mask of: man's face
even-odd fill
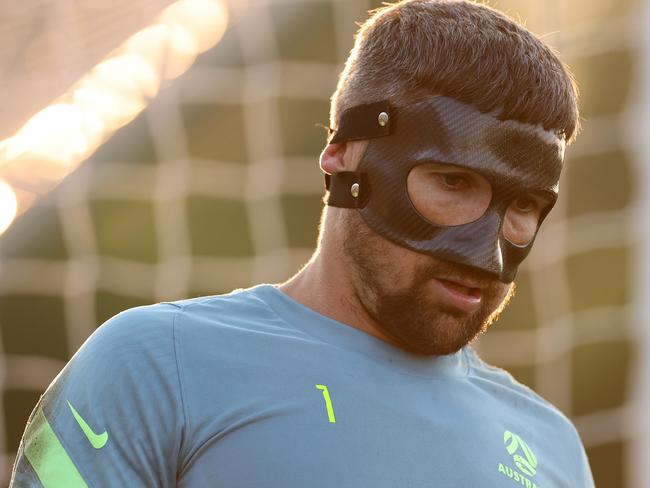
[[[397,345],[414,353],[430,355],[440,355],[454,353],[485,331],[505,307],[514,292],[514,285],[501,282],[496,276],[474,268],[445,261],[407,249],[384,238],[372,230],[356,211],[344,212],[343,224],[345,239],[343,247],[354,288],[362,305],[383,330]],[[443,165],[429,164],[414,168],[407,181],[410,199],[421,215],[438,224],[456,225],[480,218],[491,198],[491,188],[478,173]],[[514,201],[504,222],[502,232],[509,234],[512,240],[522,244],[532,238],[544,201],[534,195]]]
[[[412,352],[427,355],[442,355],[454,353],[485,331],[507,304],[514,291],[514,284],[505,284],[487,273],[464,266],[438,260],[394,244],[373,231],[356,212],[346,212],[344,222],[346,239],[343,247],[346,263],[350,269],[350,275],[359,300],[369,314],[399,346]],[[472,290],[464,289],[453,283],[471,285]]]

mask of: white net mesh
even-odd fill
[[[316,159],[326,137],[316,123],[328,123],[328,100],[352,43],[355,27],[377,3],[363,0],[254,0],[231,3],[231,24],[220,45],[200,57],[187,74],[165,88],[140,117],[120,131],[72,175],[21,218],[0,239],[0,313],[3,392],[1,434],[5,449],[4,472],[9,470],[26,418],[41,392],[95,327],[114,313],[134,305],[228,291],[263,281],[278,282],[290,276],[312,253],[321,206],[322,182]],[[492,5],[527,20],[529,27],[555,46],[574,69],[583,94],[584,132],[569,150],[561,198],[520,275],[518,297],[499,323],[479,342],[483,358],[509,370],[573,418],[587,447],[599,487],[643,486],[639,479],[634,485],[625,461],[637,421],[627,385],[634,373],[633,358],[645,352],[635,345],[642,327],[634,308],[635,252],[641,236],[636,227],[634,162],[629,158],[629,142],[621,133],[635,100],[627,95],[633,83],[638,41],[631,27],[637,6],[624,2],[503,1]]]

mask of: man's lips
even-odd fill
[[[473,283],[469,283],[465,281],[459,281],[440,278],[436,278],[440,281],[447,286],[452,288],[463,294],[475,297],[480,299],[482,295],[482,287],[477,285]]]
[[[445,278],[435,278],[434,281],[438,289],[438,295],[441,300],[449,305],[466,312],[475,312],[480,307],[483,291],[481,286],[470,286],[479,284],[473,282],[453,280]]]

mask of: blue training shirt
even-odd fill
[[[572,423],[554,407],[500,369],[485,365],[469,346],[451,356],[427,357],[410,354],[359,330],[319,314],[293,300],[272,285],[261,285],[229,294],[135,308],[116,315],[92,334],[46,391],[29,420],[14,467],[11,487],[76,488],[88,487],[301,488],[563,487],[580,488],[594,486],[584,449]]]

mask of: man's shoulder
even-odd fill
[[[551,404],[529,387],[521,383],[513,377],[511,373],[504,369],[493,365],[482,359],[474,348],[468,346],[465,349],[469,367],[469,376],[477,379],[496,384],[500,387],[511,390],[532,400],[541,402],[549,405]]]
[[[466,350],[469,366],[469,377],[481,385],[485,389],[492,392],[504,401],[515,404],[523,412],[528,411],[534,414],[537,419],[549,419],[554,422],[563,424],[572,430],[576,430],[569,418],[554,405],[528,386],[523,384],[513,377],[511,373],[499,367],[490,364],[483,360],[473,348],[467,346]]]
[[[215,311],[223,312],[235,315],[243,311],[253,311],[260,308],[265,309],[267,308],[264,301],[261,297],[263,288],[269,288],[269,285],[259,285],[248,288],[239,288],[223,294],[209,295],[172,301],[161,302],[159,305],[168,305],[173,307],[178,310],[180,314],[192,314],[211,313]]]
[[[484,362],[472,348],[466,346],[465,350],[469,365],[468,378],[497,403],[497,408],[508,413],[508,429],[516,429],[517,434],[536,443],[542,454],[555,462],[559,466],[564,466],[564,473],[573,476],[573,481],[565,486],[593,486],[587,458],[579,433],[570,419],[557,407],[527,386],[519,382],[509,372]],[[553,443],[553,450],[544,453],[543,448],[551,439]]]
[[[225,294],[204,296],[163,302],[135,307],[125,310],[113,316],[99,327],[94,335],[98,335],[103,339],[119,340],[126,335],[130,338],[130,342],[145,339],[154,339],[158,337],[170,337],[176,324],[182,323],[184,328],[191,327],[202,321],[209,321],[214,324],[231,321],[237,317],[247,316],[249,317],[269,311],[265,303],[256,296],[255,288],[237,289]]]
[[[234,338],[225,332],[236,329],[224,324],[237,323],[232,317],[245,315],[244,310],[253,310],[255,301],[246,290],[236,290],[228,294],[201,297],[134,307],[118,313],[99,326],[76,352],[50,389],[49,398],[76,398],[75,407],[91,401],[88,397],[89,385],[101,385],[105,388],[114,387],[124,390],[134,385],[139,385],[141,393],[133,392],[122,400],[135,405],[146,396],[167,394],[180,404],[182,396],[182,358],[186,367],[192,364],[189,359],[195,358],[200,367],[210,363],[204,361],[214,349],[228,350],[229,346],[241,343],[242,335],[238,332]],[[67,405],[62,401],[60,408],[66,412]],[[106,396],[96,392],[96,396]]]
[[[225,328],[232,330],[256,330],[281,321],[276,313],[267,302],[269,298],[264,291],[271,285],[259,285],[244,289],[237,289],[225,294],[205,296],[164,303],[160,304],[176,308],[174,321],[175,327],[185,333],[191,332],[202,333]]]

